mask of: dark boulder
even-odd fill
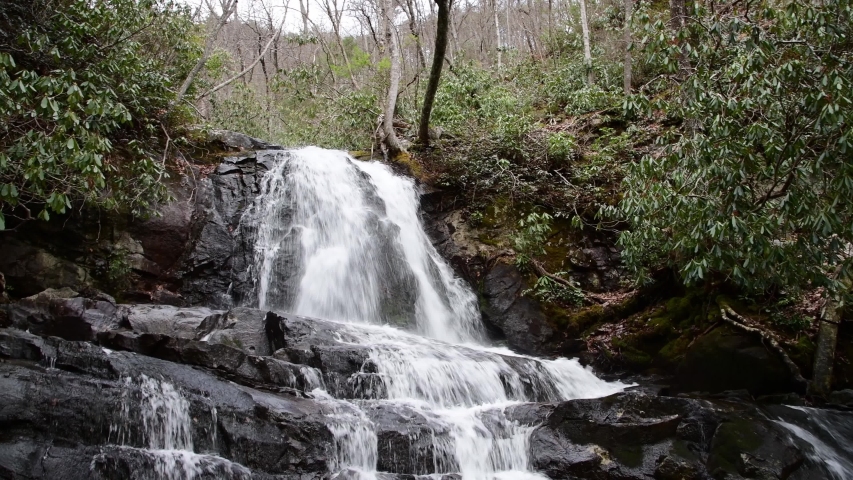
[[[515,266],[499,263],[485,273],[482,279],[481,296],[483,300],[482,311],[484,322],[493,330],[499,331],[511,348],[522,353],[535,354],[545,353],[549,348],[548,344],[555,332],[538,302],[521,294],[527,288],[525,281]]]
[[[683,398],[650,396],[642,393],[621,393],[605,398],[564,402],[557,405],[542,425],[536,429],[531,438],[531,464],[554,479],[632,479],[687,480],[755,478],[784,479],[797,472],[799,478],[819,478],[822,471],[818,465],[805,466],[801,449],[787,431],[752,404],[727,401],[723,402]]]
[[[746,389],[753,395],[766,395],[800,390],[789,369],[776,352],[766,347],[760,338],[746,332],[735,330],[727,326],[721,326],[698,338],[687,351],[676,367],[672,386],[674,392],[694,392],[698,391],[714,393],[730,390]]]
[[[5,313],[5,325],[23,330],[27,330],[35,334],[56,336],[72,340],[89,341],[94,339],[98,332],[118,328],[124,320],[113,298],[104,294],[96,293],[89,298],[81,296],[67,287],[59,290],[49,289],[11,304],[0,306]]]

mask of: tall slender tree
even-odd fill
[[[435,49],[432,65],[424,99],[419,128],[418,139],[423,146],[428,147],[430,143],[429,130],[429,122],[445,58],[447,45],[450,20],[450,13],[452,6],[452,0],[434,0],[438,7]]]
[[[592,67],[592,60],[590,40],[590,34],[588,18],[586,4],[586,0],[580,0],[580,11],[582,32],[582,36],[584,52],[584,62],[587,73],[587,80],[589,84],[593,84],[595,81],[594,73]]]

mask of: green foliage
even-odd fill
[[[323,91],[321,87],[328,79],[329,72],[318,65],[308,65],[277,74],[271,82],[269,96],[241,82],[234,84],[231,91],[211,98],[211,124],[217,127],[238,131],[286,145],[295,146],[311,144],[329,148],[370,150],[375,126],[373,121],[379,114],[378,106],[379,100],[372,88],[346,89],[332,93]],[[351,58],[351,64],[356,65],[359,57]]]
[[[780,300],[764,308],[764,312],[769,314],[771,323],[780,328],[796,334],[807,329],[812,325],[812,320],[801,312],[792,309],[802,297],[790,295],[784,297]]]
[[[830,0],[822,3],[765,1],[751,7],[749,16],[708,12],[698,5],[686,27],[674,41],[662,21],[647,27],[644,52],[667,71],[673,81],[685,76],[672,94],[662,82],[643,95],[632,98],[625,106],[641,113],[664,112],[682,124],[677,131],[659,138],[662,150],[632,166],[624,183],[626,194],[618,209],[609,210],[629,221],[633,229],[620,235],[624,261],[643,278],[650,268],[674,267],[690,285],[718,276],[756,292],[779,287],[827,286],[837,288],[837,278],[846,278],[851,262],[845,251],[853,240],[853,163],[849,162],[853,151],[853,9],[850,0]],[[692,69],[680,72],[679,61],[684,53]]]
[[[124,209],[138,215],[147,213],[153,205],[166,198],[166,189],[160,181],[165,175],[165,164],[141,147],[162,132],[164,117],[173,96],[171,87],[184,76],[198,53],[190,38],[193,28],[187,9],[167,0],[39,0],[34,3],[14,0],[0,7],[3,23],[0,33],[0,228],[5,227],[4,214],[29,218],[30,212],[47,221],[52,213],[65,213],[77,200],[111,209]]]
[[[117,250],[109,257],[106,275],[109,286],[112,292],[119,293],[127,289],[130,283],[131,268],[127,258],[127,253],[123,250]]]
[[[519,228],[513,239],[514,248],[517,254],[516,259],[516,263],[520,266],[526,266],[534,256],[544,254],[546,243],[552,227],[552,216],[546,213],[531,212],[526,218],[521,219],[518,223]]]
[[[562,162],[566,162],[572,159],[577,153],[577,148],[578,148],[576,140],[573,136],[565,132],[558,132],[548,136],[548,154],[555,160]]]

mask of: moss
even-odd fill
[[[407,152],[401,152],[391,159],[393,163],[403,166],[411,175],[417,179],[422,180],[424,179],[424,173],[422,165]]]
[[[611,449],[610,452],[613,458],[629,468],[637,468],[642,466],[644,457],[642,445],[636,444],[632,445],[620,445]]]
[[[680,357],[686,353],[688,347],[691,343],[693,339],[692,335],[683,335],[666,344],[658,353],[658,357],[657,362],[666,365],[675,363]]]
[[[789,355],[794,362],[800,367],[802,373],[807,376],[811,376],[811,371],[814,354],[816,349],[815,345],[808,336],[802,335],[789,349]]]
[[[590,329],[597,326],[606,320],[606,311],[601,305],[592,305],[581,310],[570,317],[568,321],[568,325],[571,330],[582,334],[588,333]]]
[[[614,339],[612,342],[613,347],[619,350],[622,360],[628,367],[638,369],[643,369],[651,366],[653,360],[652,356],[645,352],[644,352],[633,346],[626,339]]]
[[[763,443],[762,435],[754,427],[754,423],[747,419],[737,419],[722,423],[715,433],[712,448],[712,456],[709,460],[709,467],[720,468],[730,473],[735,473],[742,454],[752,452],[760,448]]]
[[[350,156],[358,160],[368,160],[372,159],[373,152],[366,150],[353,150],[348,152]]]

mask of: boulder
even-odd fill
[[[598,399],[576,400],[560,403],[531,437],[531,464],[553,479],[632,479],[687,480],[757,478],[784,479],[797,472],[798,478],[819,478],[823,471],[819,465],[805,465],[801,448],[787,431],[752,404],[732,402],[714,402],[698,399],[651,396],[636,391]]]
[[[721,326],[698,338],[688,350],[676,367],[672,388],[676,392],[692,392],[699,391],[714,393],[730,390],[746,389],[754,396],[799,391],[799,386],[792,376],[790,370],[774,351],[764,346],[761,339],[747,332],[736,330],[728,326]]]
[[[0,258],[0,271],[4,271],[6,282],[14,288],[14,295],[21,297],[30,296],[49,288],[58,289],[66,287],[76,290],[85,289],[93,284],[94,280],[87,269],[78,264],[55,255],[45,248],[28,244],[14,239],[5,240],[2,245],[3,254]]]
[[[517,268],[513,265],[499,263],[486,272],[482,280],[481,296],[483,300],[482,308],[483,320],[494,331],[498,331],[512,349],[522,353],[533,354],[543,354],[549,350],[548,344],[554,335],[554,331],[538,302],[521,294],[526,288],[526,283]]]
[[[77,292],[66,287],[62,289],[49,289],[15,303],[0,306],[5,311],[6,325],[41,335],[52,335],[72,340],[89,341],[94,339],[98,332],[118,328],[123,320],[114,299],[106,294],[96,293],[89,298],[80,296]]]
[[[181,308],[169,305],[120,305],[120,314],[134,332],[163,335],[178,338],[194,338],[198,333],[199,326],[208,318],[223,313],[205,307]]]

